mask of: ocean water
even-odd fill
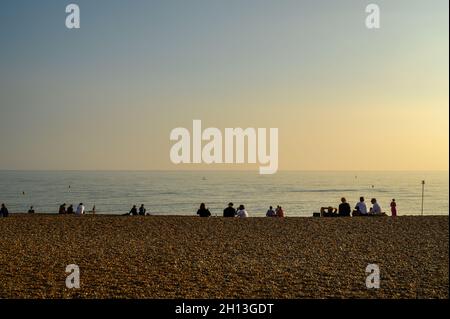
[[[129,211],[132,205],[144,204],[153,214],[194,215],[201,202],[205,202],[210,209],[213,216],[221,216],[223,208],[231,201],[237,205],[244,204],[251,216],[264,216],[269,205],[281,205],[288,216],[310,216],[322,206],[337,206],[344,195],[353,208],[360,195],[365,197],[369,208],[371,198],[375,196],[384,211],[389,212],[389,204],[392,198],[396,199],[399,215],[421,215],[421,206],[422,180],[426,180],[424,196],[424,215],[447,215],[449,211],[449,187],[448,172],[327,172],[283,171],[273,175],[260,175],[256,172],[220,171],[34,171],[0,171],[0,201],[6,203],[11,213],[27,211],[30,205],[34,206],[37,212],[57,213],[59,205],[64,202],[75,206],[82,201],[89,211],[95,204],[97,213],[122,214]]]

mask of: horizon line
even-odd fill
[[[256,172],[252,169],[208,169],[204,170],[198,169],[4,169],[0,168],[0,172]],[[320,169],[279,169],[278,172],[449,172],[449,169],[377,169],[359,169]]]

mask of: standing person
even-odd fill
[[[268,211],[266,213],[266,217],[276,217],[277,215],[275,211],[274,211],[272,206],[270,206]]]
[[[390,204],[392,217],[396,217],[397,215],[396,203],[395,199],[392,199],[391,203]]]
[[[351,208],[349,204],[347,203],[345,198],[343,196],[341,199],[341,203],[339,206],[338,211],[338,215],[341,216],[350,216],[351,210]]]
[[[35,212],[34,208],[32,207],[34,206],[30,206],[30,209],[28,211],[29,214],[34,214]]]
[[[364,196],[363,198],[361,195],[360,200],[357,204],[356,203],[355,210],[353,213],[354,216],[367,216],[367,207],[364,201]]]
[[[80,203],[77,208],[76,213],[76,214],[80,216],[84,214],[85,212],[85,205],[84,207],[83,203]]]
[[[139,215],[144,216],[145,216],[146,212],[146,210],[144,206],[144,204],[141,204],[140,208],[139,209]]]
[[[66,214],[66,205],[64,202],[61,206],[60,204],[59,210],[59,214]]]
[[[0,215],[3,217],[8,217],[9,213],[8,209],[7,208],[4,203],[1,204]]]
[[[236,209],[234,209],[233,205],[234,205],[231,201],[228,205],[228,207],[224,209],[223,213],[223,217],[235,217],[236,215]]]
[[[210,217],[211,215],[211,214],[208,208],[206,208],[205,203],[201,203],[199,208],[197,212],[197,216],[198,215],[201,217]]]
[[[241,218],[245,218],[249,217],[248,213],[245,209],[245,206],[244,205],[240,205],[237,212],[237,217]]]
[[[92,214],[95,215],[96,211],[96,206],[94,205],[92,209]]]
[[[276,216],[279,217],[285,217],[284,211],[281,206],[278,206],[278,211],[277,209]]]

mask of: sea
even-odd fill
[[[447,215],[449,211],[449,175],[447,171],[383,171],[280,171],[272,175],[260,175],[254,171],[0,171],[0,202],[5,203],[11,213],[26,212],[32,204],[37,213],[57,213],[60,203],[73,204],[75,208],[81,201],[89,212],[95,204],[96,214],[123,214],[129,212],[132,206],[144,204],[148,212],[155,215],[195,215],[200,203],[204,202],[214,216],[221,216],[223,210],[230,201],[236,206],[244,204],[250,216],[264,216],[269,206],[282,206],[287,216],[312,216],[313,212],[318,212],[322,206],[338,207],[341,197],[345,197],[352,207],[356,204],[360,196],[364,196],[369,208],[371,198],[376,198],[384,211],[390,213],[390,201],[395,198],[397,205],[398,215]]]

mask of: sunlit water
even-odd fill
[[[89,211],[94,204],[98,213],[121,214],[128,212],[133,204],[139,205],[143,203],[153,214],[193,215],[201,202],[205,202],[214,215],[220,216],[227,203],[231,201],[236,205],[244,204],[251,216],[264,216],[269,205],[280,205],[285,209],[287,216],[310,216],[322,206],[338,206],[340,197],[345,196],[353,207],[360,196],[365,196],[369,207],[371,198],[375,197],[385,211],[389,212],[389,204],[392,198],[396,199],[399,215],[421,215],[421,200],[422,188],[421,181],[425,179],[424,215],[447,215],[449,207],[448,172],[279,172],[274,175],[258,175],[255,171],[243,172],[193,172],[179,171],[163,172],[147,171],[143,172],[33,171],[0,171],[0,201],[6,203],[11,213],[25,211],[33,204],[37,212],[56,213],[60,204],[64,202],[75,206],[82,201]]]

